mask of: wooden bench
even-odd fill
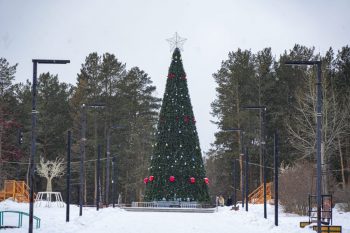
[[[312,223],[308,222],[300,222],[300,228],[304,228]]]
[[[324,233],[341,233],[342,231],[342,226],[321,226],[321,232]],[[317,231],[318,227],[317,229],[317,226],[313,226],[313,230],[316,231]]]
[[[18,214],[18,223],[17,227],[19,228],[22,227],[23,223],[23,215],[25,215],[29,217],[29,214],[24,212],[18,211],[13,211],[10,210],[6,211],[0,211],[0,228],[6,228],[10,226],[4,226],[4,214],[7,213],[14,213]],[[41,219],[35,216],[32,218],[36,220],[36,227],[37,229],[41,227],[40,226]]]

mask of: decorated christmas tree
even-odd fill
[[[177,33],[174,42],[174,50],[171,63],[168,74],[166,86],[159,118],[156,139],[149,169],[149,176],[143,180],[146,185],[146,192],[145,199],[149,201],[160,200],[180,200],[184,201],[188,200],[204,202],[209,201],[208,188],[208,178],[206,178],[196,126],[196,121],[193,112],[188,89],[186,74],[183,67],[179,45],[180,41]]]

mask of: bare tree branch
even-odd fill
[[[295,109],[297,114],[294,117],[294,122],[287,122],[287,129],[289,133],[292,146],[301,153],[300,159],[304,159],[315,153],[316,137],[316,105],[317,101],[315,79],[309,76],[305,78],[306,89],[305,87],[306,93],[303,89],[298,93],[296,97],[298,105]],[[329,161],[327,155],[331,153],[336,146],[335,141],[336,138],[345,131],[345,123],[347,111],[343,111],[329,98],[332,98],[330,94],[333,90],[327,87],[323,87],[323,107],[322,112],[323,116],[322,141],[324,148],[325,161]]]

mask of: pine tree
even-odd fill
[[[151,166],[149,170],[150,180],[144,179],[147,185],[145,199],[150,201],[163,199],[170,200],[176,199],[187,200],[189,199],[203,202],[209,200],[208,190],[205,177],[205,170],[203,163],[195,121],[187,85],[186,77],[181,58],[181,54],[179,48],[175,48],[172,57],[172,61],[169,69],[167,82],[159,118],[155,145],[153,154],[151,157]],[[170,177],[174,178],[173,181]]]
[[[0,58],[0,183],[10,175],[9,172],[11,168],[2,162],[9,160],[15,161],[19,159],[22,155],[20,150],[16,145],[16,132],[20,126],[18,122],[15,117],[15,112],[12,111],[12,107],[16,105],[17,101],[13,92],[14,87],[13,82],[16,72],[17,64],[11,66],[8,61],[4,58]]]
[[[153,96],[156,89],[146,72],[136,67],[126,70],[126,64],[119,61],[114,54],[107,53],[100,55],[96,53],[91,53],[86,58],[78,75],[78,82],[71,99],[72,110],[74,111],[73,116],[76,135],[80,138],[81,122],[81,104],[87,104],[102,103],[107,106],[102,109],[98,109],[88,108],[86,111],[87,115],[86,146],[86,160],[96,160],[97,144],[102,145],[102,154],[105,154],[107,137],[109,132],[110,144],[110,156],[116,156],[116,169],[118,172],[116,183],[118,192],[122,194],[123,202],[129,202],[142,199],[144,187],[140,183],[137,177],[146,175],[148,166],[148,158],[153,148],[151,146],[154,141],[154,132],[156,128],[157,117],[160,106],[160,99]],[[88,195],[97,192],[96,167],[94,162],[86,162],[84,172],[86,181],[85,185],[84,198],[86,203],[94,203],[94,195]],[[101,182],[103,184],[107,182],[107,158],[101,165],[103,172]],[[111,200],[111,185],[108,194],[109,200]],[[107,194],[102,186],[102,193],[105,194],[107,200]],[[76,146],[79,155],[79,142]]]
[[[66,152],[66,131],[72,126],[72,122],[69,105],[69,98],[71,94],[71,89],[70,85],[63,82],[59,82],[59,79],[57,75],[53,75],[49,73],[44,73],[39,76],[38,83],[38,96],[37,107],[39,112],[38,116],[37,137],[37,146],[38,154],[44,157],[44,159],[54,160],[57,155],[64,155]]]
[[[218,119],[215,123],[219,129],[215,136],[214,148],[208,154],[216,158],[212,161],[208,160],[217,171],[216,174],[211,172],[211,179],[215,180],[216,187],[210,190],[213,192],[218,191],[226,196],[232,195],[232,189],[230,185],[233,179],[232,174],[232,163],[235,159],[239,159],[240,169],[240,186],[242,189],[243,181],[243,171],[242,167],[243,163],[241,153],[242,143],[257,137],[250,128],[259,125],[256,117],[251,117],[250,114],[257,114],[254,112],[242,111],[242,106],[257,105],[258,102],[257,93],[259,93],[258,83],[255,77],[258,76],[255,71],[257,66],[255,63],[256,59],[256,55],[249,50],[244,50],[238,49],[229,53],[227,59],[223,61],[220,68],[213,76],[217,84],[216,93],[217,91],[217,97],[211,105],[212,110],[211,115]],[[242,128],[245,132],[243,141],[240,140],[240,134],[233,132],[228,132],[224,130],[228,128]],[[255,156],[256,148],[249,148],[251,161],[257,162]]]

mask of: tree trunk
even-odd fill
[[[52,192],[52,178],[50,178],[52,177],[48,178],[46,176],[47,182],[46,192]]]
[[[263,146],[262,143],[264,139],[263,140],[263,136],[262,131],[263,133],[262,111],[264,110],[260,109],[259,112],[260,128],[260,132],[259,139],[260,137],[259,144],[259,166],[260,164],[259,171],[259,176],[260,184],[264,183],[263,182],[263,155],[262,157],[263,149],[262,151]],[[259,75],[258,82],[258,105],[261,106],[261,78]]]
[[[27,169],[26,176],[26,182],[28,186],[29,184],[29,178],[30,170],[30,166],[31,154],[29,154],[30,156],[29,156]]]
[[[84,204],[88,203],[87,202],[87,185],[86,172],[85,172],[84,173],[85,177],[84,182],[85,180],[84,185]],[[85,168],[84,170],[85,171]]]
[[[323,186],[323,191],[321,188],[322,193],[327,194],[329,193],[328,182],[328,166],[327,159],[325,157],[325,146],[323,141],[321,144],[321,178]]]
[[[337,135],[336,139],[338,144],[339,155],[340,159],[341,172],[342,182],[342,187],[345,191],[346,184],[344,168],[344,163],[342,149],[341,144],[341,140],[340,135]],[[334,91],[335,93],[334,88],[332,84],[332,99],[334,107],[338,109],[339,107],[337,106]],[[335,111],[336,115],[335,117],[336,119],[338,115],[338,111]],[[333,84],[333,82],[330,83]]]
[[[130,184],[129,175],[129,171],[126,171],[126,181],[125,186],[124,199],[124,203],[127,203],[128,189],[128,185]]]
[[[346,186],[345,173],[344,168],[345,170],[344,165],[344,161],[342,152],[341,143],[339,136],[337,137],[339,152],[340,161],[341,169],[342,185],[343,190],[345,190]]]
[[[142,199],[142,189],[140,186],[138,189],[138,198],[137,198],[139,202],[140,202],[144,201]]]
[[[95,145],[94,150],[94,154],[97,153],[97,143],[98,145],[97,139],[98,141],[97,132],[98,134],[97,129],[98,131],[97,126],[97,117],[95,112],[94,115],[94,143]],[[95,161],[94,172],[94,200],[96,200],[97,196],[97,161]],[[95,159],[97,157],[96,155]]]
[[[236,94],[236,112],[238,116],[238,120],[237,125],[238,128],[241,128],[240,119],[240,106],[239,85],[238,79],[237,77]],[[240,173],[240,190],[243,190],[244,181],[243,178],[243,154],[241,154],[239,155]],[[239,134],[239,142],[240,150],[242,150],[243,146],[243,142],[241,139],[245,136],[241,137],[242,131],[240,131]],[[242,197],[242,201],[243,199],[245,197]],[[241,151],[242,153],[244,152],[242,151]]]
[[[240,190],[243,190],[244,181],[243,178],[243,155],[241,155],[239,156],[240,172]],[[245,197],[242,197],[242,201],[243,199]]]

